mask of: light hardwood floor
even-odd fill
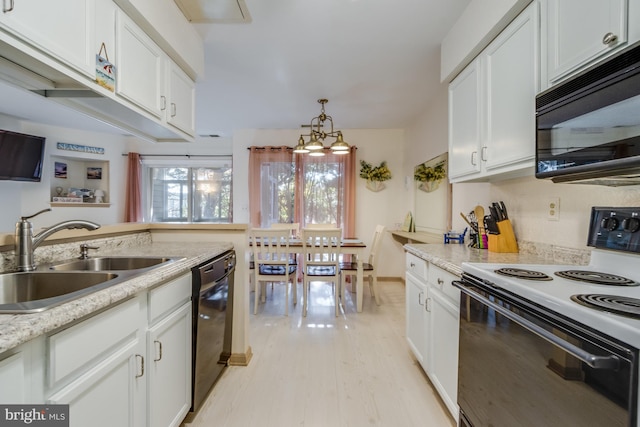
[[[365,283],[364,306],[362,313],[355,313],[355,295],[346,291],[344,312],[335,318],[331,284],[312,283],[307,318],[301,317],[301,303],[294,307],[290,301],[289,317],[284,317],[284,285],[275,284],[273,291],[268,285],[266,304],[260,304],[257,315],[250,315],[250,341],[254,355],[248,367],[227,367],[197,415],[186,427],[235,426],[286,427],[291,426],[412,426],[451,427],[455,424],[409,349],[405,337],[405,299],[404,284],[397,282],[379,282],[381,305],[376,306]],[[301,301],[302,289],[298,284],[298,296]]]

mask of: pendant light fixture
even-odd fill
[[[310,123],[311,133],[307,135],[301,135],[293,152],[296,153],[308,153],[312,156],[324,156],[324,140],[328,137],[335,137],[336,139],[330,146],[331,151],[335,154],[345,154],[349,153],[349,146],[344,140],[341,130],[334,130],[332,117],[326,115],[324,106],[329,100],[322,98],[316,101],[321,104],[321,112],[319,116],[313,118]],[[330,124],[330,131],[326,132],[322,129],[327,120]],[[310,141],[305,141],[304,137],[308,137]]]

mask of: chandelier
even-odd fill
[[[297,146],[294,149],[293,153],[309,153],[310,156],[324,156],[324,140],[328,137],[335,137],[336,139],[330,146],[331,151],[335,154],[345,154],[349,153],[349,145],[343,140],[343,136],[340,130],[334,130],[332,117],[325,114],[324,106],[329,100],[321,98],[316,101],[321,104],[321,112],[319,116],[313,118],[310,124],[311,132],[307,135],[300,135]],[[330,123],[330,131],[325,132],[323,128],[326,120]],[[310,141],[305,141],[304,137],[308,137]]]

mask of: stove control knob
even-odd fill
[[[640,219],[636,218],[625,218],[622,222],[622,227],[624,230],[632,233],[637,232],[640,228]]]
[[[618,219],[614,217],[606,217],[601,220],[601,228],[603,228],[609,231],[613,231],[614,230],[618,227],[619,223]]]

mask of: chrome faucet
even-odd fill
[[[89,221],[81,220],[73,220],[61,222],[43,230],[34,236],[32,223],[28,220],[40,214],[52,210],[49,208],[40,211],[30,216],[22,217],[20,221],[16,223],[15,238],[15,253],[17,261],[17,269],[20,271],[32,271],[36,269],[34,258],[34,250],[49,236],[61,230],[68,229],[84,228],[88,230],[97,230],[101,225]]]

